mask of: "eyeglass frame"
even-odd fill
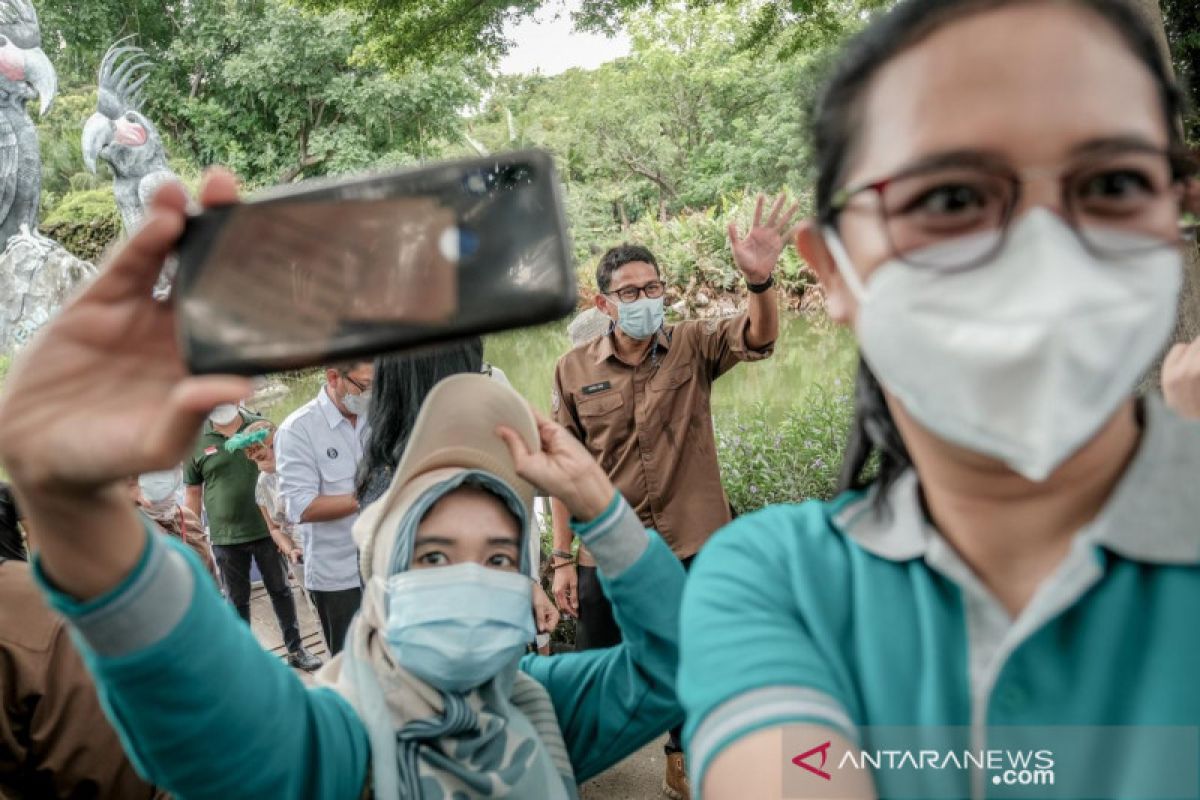
[[[373,384],[365,387],[355,379],[350,376],[348,372],[344,372],[340,374],[363,394],[370,393],[373,387]]]
[[[875,211],[893,257],[911,264],[894,243],[883,193],[887,187],[897,181],[935,170],[952,168],[979,169],[1009,182],[1012,188],[1011,199],[998,226],[1000,234],[991,250],[966,264],[952,267],[919,266],[944,272],[959,272],[977,268],[995,258],[1006,242],[1016,210],[1020,207],[1024,185],[1027,181],[1054,176],[1059,181],[1062,205],[1066,212],[1064,219],[1084,248],[1097,257],[1108,258],[1112,255],[1099,252],[1081,231],[1076,218],[1077,214],[1067,190],[1072,179],[1091,165],[1082,164],[1068,169],[1035,168],[1018,170],[1000,159],[975,151],[952,151],[926,159],[883,178],[865,182],[835,191],[828,210],[820,217],[824,225],[836,228],[838,219],[854,198],[866,192],[872,192],[878,200]],[[1157,155],[1165,158],[1172,172],[1171,185],[1183,187],[1186,198],[1186,183],[1200,174],[1200,166],[1191,153],[1181,147],[1159,148],[1140,142],[1114,141],[1104,143],[1076,157],[1100,156],[1106,153],[1117,154],[1135,153]],[[1188,241],[1194,238],[1200,225],[1200,214],[1183,207],[1180,216],[1180,241]],[[1163,247],[1174,243],[1164,242]]]
[[[664,296],[666,291],[666,284],[660,279],[656,279],[641,286],[627,286],[601,293],[606,296],[616,296],[620,303],[629,303],[636,302],[640,297],[644,296],[648,299],[658,299]],[[620,293],[632,289],[637,293],[630,299],[626,300],[621,298]],[[655,297],[651,297],[647,290],[654,285],[658,285],[660,293]]]

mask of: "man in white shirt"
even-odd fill
[[[275,448],[281,495],[288,520],[297,527],[304,543],[304,583],[316,608],[330,653],[335,654],[342,650],[347,629],[362,599],[357,550],[351,531],[359,510],[355,489],[356,472],[368,434],[367,413],[375,370],[371,362],[364,361],[329,367],[326,371],[326,384],[314,399],[290,415],[276,433]]]

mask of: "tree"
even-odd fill
[[[1162,0],[1161,6],[1166,36],[1172,54],[1177,76],[1186,90],[1190,101],[1185,120],[1185,130],[1190,141],[1200,147],[1200,5],[1192,0]]]
[[[739,38],[751,21],[751,12],[733,5],[707,8],[631,12],[626,27],[634,32],[631,55],[590,72],[573,70],[555,77],[506,78],[497,83],[485,113],[470,122],[474,139],[486,149],[519,146],[545,147],[557,155],[567,186],[572,215],[588,230],[622,231],[645,214],[662,220],[683,210],[713,206],[750,186],[772,191],[806,182],[802,131],[803,95],[815,81],[811,58],[779,59],[773,50],[751,51],[740,47]]]
[[[441,140],[459,138],[459,108],[477,101],[483,71],[479,61],[414,65],[403,72],[392,71],[358,53],[365,36],[361,17],[344,10],[323,14],[298,12],[281,0],[266,0],[255,4],[229,2],[223,16],[191,19],[183,34],[174,38],[160,55],[160,65],[146,93],[152,116],[199,164],[226,163],[252,184],[288,182],[304,176],[340,173],[438,155]]]
[[[323,11],[344,7],[365,15],[370,41],[363,46],[372,56],[394,65],[455,55],[480,54],[493,56],[503,53],[509,44],[503,36],[504,23],[524,17],[549,4],[544,0],[298,0],[307,7]],[[774,46],[785,56],[837,41],[857,25],[863,12],[887,6],[895,0],[769,0],[753,3],[752,16],[739,43],[744,47]],[[703,12],[709,9],[752,6],[721,0],[689,0],[682,4],[665,0],[583,0],[573,15],[578,28],[609,32],[619,27],[627,14],[639,11]]]

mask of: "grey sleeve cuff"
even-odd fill
[[[638,561],[649,546],[650,538],[637,515],[618,492],[614,501],[598,519],[583,525],[571,524],[576,533],[593,557],[602,574],[610,580],[617,577]]]
[[[195,573],[184,556],[163,541],[160,533],[148,536],[146,560],[142,568],[131,582],[99,607],[71,617],[71,623],[86,643],[98,656],[111,658],[127,655],[146,648],[162,640],[177,626],[191,605],[195,586]]]
[[[833,697],[817,690],[795,686],[772,686],[751,691],[724,702],[705,717],[688,742],[688,764],[692,786],[702,786],[705,772],[715,756],[738,739],[764,728],[792,724],[812,723],[834,729],[852,741],[858,741],[858,731],[839,701]]]

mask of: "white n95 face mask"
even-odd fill
[[[223,426],[231,424],[239,417],[239,409],[237,405],[233,404],[220,404],[213,409],[209,415],[209,419],[212,423]]]
[[[1035,208],[1013,224],[1003,249],[991,262],[964,271],[946,272],[892,260],[877,268],[865,287],[836,233],[828,228],[824,236],[842,276],[860,304],[856,328],[862,354],[881,383],[923,427],[947,441],[1000,460],[1031,481],[1042,481],[1093,437],[1129,395],[1172,333],[1182,278],[1182,254],[1169,245],[1150,249],[1153,239],[1114,229],[1101,232],[1114,248],[1139,252],[1119,258],[1101,258],[1090,253],[1064,221],[1047,209]],[[980,250],[978,237],[966,237],[931,247],[919,259],[926,263],[966,263]]]
[[[182,476],[180,470],[175,469],[142,474],[138,479],[140,491],[150,506],[159,507],[174,503],[179,489],[182,484]]]

